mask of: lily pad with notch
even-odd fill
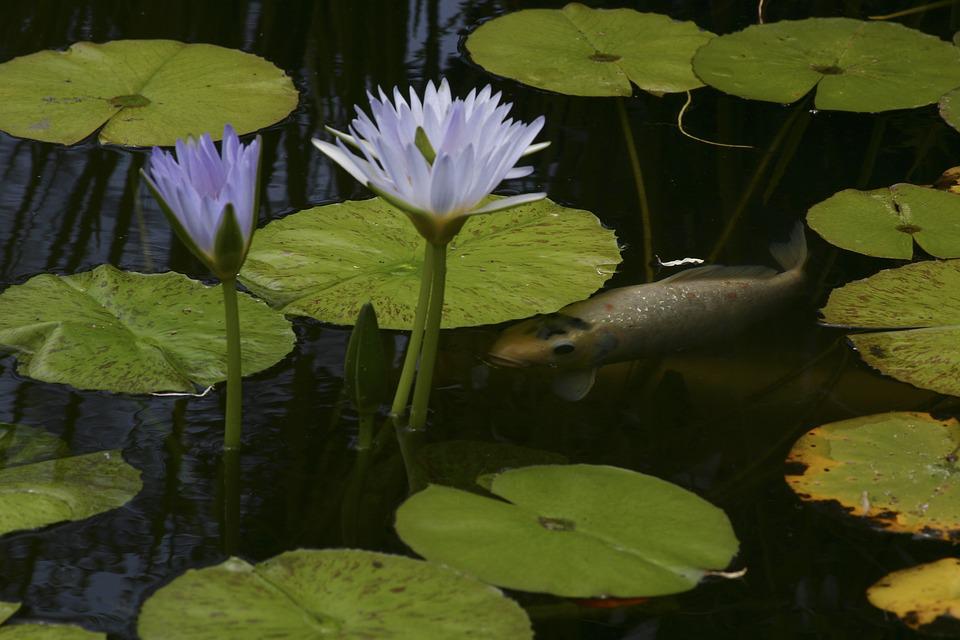
[[[960,558],[944,558],[939,560],[889,573],[867,590],[867,598],[875,607],[894,613],[908,626],[926,635],[960,637]]]
[[[566,464],[569,460],[563,455],[555,452],[521,446],[509,443],[460,440],[427,443],[418,450],[418,459],[424,467],[429,481],[435,483],[475,492],[480,492],[482,487],[478,486],[478,477],[502,472],[508,469],[526,466],[551,464],[558,465]]]
[[[402,540],[422,557],[454,567],[500,587],[579,598],[652,596],[682,592],[694,588],[704,576],[727,567],[739,547],[730,523],[724,512],[692,493],[658,478],[616,467],[592,465],[543,465],[510,470],[494,476],[489,489],[502,501],[435,484],[409,498],[397,511],[396,528]]]
[[[106,634],[86,630],[76,626],[57,624],[16,624],[12,625],[4,624],[0,627],[0,640],[106,640]],[[19,609],[20,603],[0,602],[0,624],[3,623]]]

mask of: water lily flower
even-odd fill
[[[219,155],[209,134],[205,133],[197,140],[190,138],[176,141],[176,157],[156,147],[151,152],[148,171],[142,172],[149,187],[180,239],[222,280],[234,279],[246,257],[257,221],[260,148],[260,137],[242,146],[233,127],[228,124],[224,127],[222,149]]]
[[[314,138],[314,145],[372,191],[406,213],[420,233],[432,244],[445,244],[456,235],[469,216],[493,212],[544,198],[546,193],[534,193],[512,196],[481,204],[502,180],[527,176],[534,170],[530,166],[514,166],[522,156],[545,148],[549,143],[531,144],[545,122],[542,116],[527,124],[506,117],[512,105],[500,103],[501,93],[493,94],[490,85],[479,91],[473,90],[464,98],[453,99],[445,78],[438,87],[428,82],[422,101],[411,87],[408,102],[397,88],[393,92],[393,102],[379,89],[379,99],[368,93],[373,118],[357,107],[357,116],[352,122],[347,133],[329,129],[337,138],[336,145]]]

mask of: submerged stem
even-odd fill
[[[426,416],[438,346],[444,296],[446,261],[446,245],[434,245],[429,245],[433,253],[433,269],[431,291],[424,332],[424,338],[419,370],[415,387],[409,427],[414,432],[422,430],[426,422]]]
[[[627,148],[636,189],[640,208],[643,240],[645,281],[650,282],[653,278],[653,269],[651,263],[653,256],[653,244],[651,218],[643,176],[635,143],[632,129],[625,106],[624,99],[618,97],[616,101],[619,116]]]
[[[224,446],[226,450],[238,449],[240,445],[242,416],[242,382],[241,359],[241,345],[236,285],[236,280],[233,278],[222,281],[227,343],[227,375],[225,431]]]
[[[434,263],[433,245],[426,241],[424,260],[421,276],[420,290],[412,329],[408,342],[401,373],[390,414],[394,422],[399,421],[405,413],[415,375],[423,337],[423,333],[431,291]]]

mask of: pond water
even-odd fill
[[[865,602],[864,589],[889,571],[952,554],[952,546],[858,529],[799,503],[783,481],[783,459],[796,437],[823,422],[890,410],[950,410],[949,400],[875,374],[844,344],[842,332],[816,326],[817,312],[830,288],[891,264],[836,251],[810,233],[809,293],[796,305],[732,342],[602,370],[595,391],[577,404],[558,400],[538,376],[497,370],[479,385],[475,368],[501,326],[445,332],[430,417],[429,439],[505,442],[561,453],[572,461],[617,465],[662,477],[704,496],[728,512],[742,546],[733,568],[749,568],[742,580],[707,582],[693,591],[624,610],[582,608],[551,597],[514,594],[531,612],[539,638],[908,637],[906,629]],[[489,82],[507,95],[523,121],[544,113],[550,149],[534,157],[535,174],[511,186],[518,191],[544,190],[558,202],[592,211],[619,235],[625,259],[611,286],[641,282],[646,260],[636,193],[614,99],[566,98],[491,76],[468,61],[460,39],[478,23],[504,12],[533,6],[560,7],[563,2],[421,0],[346,2],[313,0],[193,2],[189,0],[32,2],[9,0],[0,4],[0,60],[86,40],[165,38],[235,47],[264,57],[291,74],[302,97],[292,116],[264,131],[262,224],[308,206],[369,195],[309,144],[325,123],[343,127],[369,87],[416,86],[445,75],[458,95]],[[136,613],[146,596],[185,570],[223,561],[220,473],[222,426],[221,388],[203,398],[160,398],[80,391],[19,377],[12,357],[0,358],[0,421],[38,426],[64,438],[76,453],[116,448],[143,474],[144,489],[130,504],[94,518],[0,537],[0,600],[24,602],[17,619],[73,622],[118,638],[134,638]],[[638,94],[627,102],[652,211],[653,247],[661,258],[706,257],[749,184],[769,145],[789,118],[798,123],[768,167],[720,259],[729,264],[772,264],[766,245],[785,234],[811,205],[846,187],[875,188],[902,181],[928,184],[960,157],[960,137],[940,121],[933,107],[875,115],[835,113],[742,100],[708,89],[697,91],[684,126],[703,137],[756,147],[751,150],[711,147],[680,135],[674,122],[685,97]],[[279,364],[245,380],[240,537],[236,554],[255,562],[297,547],[353,546],[405,553],[392,528],[392,514],[406,487],[396,455],[375,466],[362,531],[344,533],[340,504],[355,456],[356,415],[338,407],[348,329],[297,318],[297,348]],[[210,276],[177,240],[138,178],[146,153],[83,143],[70,148],[0,135],[0,281],[5,287],[44,272],[71,274],[105,262],[136,272],[174,270],[205,280]],[[753,2],[632,2],[631,7],[692,21],[719,34],[734,31],[756,21]],[[902,8],[900,2],[768,2],[772,19],[838,15],[861,17]],[[948,39],[960,24],[949,8],[904,19],[907,25]]]

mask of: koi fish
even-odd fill
[[[787,242],[771,244],[770,252],[782,268],[781,272],[762,266],[730,266],[712,265],[689,269],[656,282],[609,290],[587,300],[571,304],[554,313],[534,317],[507,328],[496,340],[485,358],[491,364],[510,367],[551,367],[562,371],[554,380],[553,391],[561,397],[573,401],[582,399],[593,386],[597,368],[604,364],[661,355],[724,339],[772,314],[802,290],[807,249],[803,226],[798,223]]]

